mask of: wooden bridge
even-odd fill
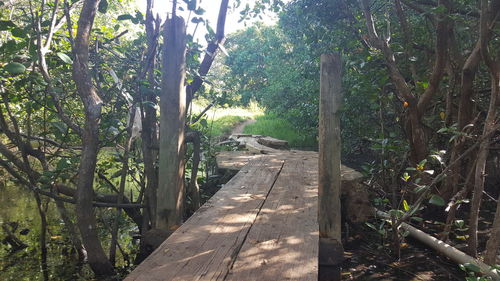
[[[151,255],[130,274],[125,280],[282,280],[318,280],[318,246],[319,242],[318,221],[318,156],[317,152],[293,151],[280,151],[268,147],[259,152],[268,154],[254,154],[247,152],[224,152],[217,157],[219,167],[223,169],[242,169],[177,230]],[[344,177],[351,179],[361,177],[358,172],[343,166]],[[252,141],[247,147],[255,145]]]
[[[341,101],[340,72],[340,55],[322,55],[321,60],[320,118],[319,137],[321,162],[316,152],[284,151],[275,149],[276,141],[248,136],[237,136],[236,141],[246,146],[249,152],[235,152],[218,155],[218,164],[220,168],[241,170],[162,244],[124,280],[138,280],[148,281],[161,280],[176,280],[180,281],[201,280],[268,281],[281,280],[318,280],[320,263],[333,264],[334,257],[343,255],[343,248],[327,248],[322,245],[340,245],[340,216],[341,178],[352,182],[361,178],[360,174],[346,167],[340,168],[340,134],[338,109]],[[356,199],[345,206],[352,205],[353,214],[363,203],[359,196],[350,196]],[[356,185],[346,184],[344,191],[349,191],[357,195]]]

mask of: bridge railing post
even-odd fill
[[[321,55],[320,64],[320,78],[319,135],[319,194],[318,219],[320,236],[319,263],[320,268],[319,275],[319,280],[339,280],[340,275],[337,266],[343,259],[343,248],[341,242],[341,205],[340,201],[341,189],[341,161],[340,108],[342,100],[342,89],[341,85],[342,69],[341,55],[337,53]]]
[[[340,107],[342,99],[341,80],[341,59],[339,54],[324,54],[321,56],[320,99],[319,138],[319,223],[320,237],[331,238],[340,241],[341,237],[341,214],[340,199],[341,189],[340,158],[341,154],[340,117]]]

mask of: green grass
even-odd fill
[[[247,125],[244,129],[244,133],[248,134],[263,135],[268,136],[279,139],[288,141],[290,147],[314,148],[317,147],[317,141],[315,137],[307,135],[302,134],[295,128],[294,128],[290,122],[282,118],[280,118],[274,115],[264,115],[255,117],[256,122],[252,124]]]
[[[219,137],[230,134],[231,130],[240,123],[248,119],[252,119],[258,116],[263,114],[263,110],[254,103],[249,106],[244,108],[242,107],[234,107],[230,108],[214,107],[207,111],[205,117],[207,121],[208,130],[212,137]],[[205,108],[208,103],[204,103],[198,101],[198,103],[193,103],[193,107],[192,110],[194,114],[199,114]]]
[[[211,135],[214,137],[219,137],[225,135],[230,134],[231,130],[240,123],[249,118],[246,117],[230,115],[225,115],[227,116],[222,116],[216,119],[214,117],[213,123],[209,122],[208,125],[210,129],[211,126]]]

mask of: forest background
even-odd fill
[[[397,225],[404,221],[424,225],[429,218],[440,223],[433,229],[442,240],[463,244],[470,255],[479,256],[491,265],[498,264],[500,228],[499,188],[500,24],[500,1],[398,0],[325,1],[305,0],[279,1],[261,0],[250,3],[225,0],[217,3],[217,19],[207,18],[202,6],[214,3],[184,0],[169,8],[171,14],[184,15],[188,33],[185,38],[187,68],[185,82],[188,92],[182,128],[187,136],[180,160],[184,206],[176,219],[182,221],[195,211],[218,182],[214,165],[213,118],[206,114],[212,108],[247,106],[255,102],[264,109],[268,120],[278,120],[299,134],[296,146],[314,148],[318,128],[319,58],[322,53],[340,52],[344,63],[344,104],[342,108],[342,144],[344,161],[364,171],[375,204],[389,213]],[[147,0],[145,13],[135,9],[135,3],[126,0],[20,1],[0,1],[0,161],[2,180],[2,215],[1,278],[9,280],[87,279],[91,276],[123,276],[151,251],[145,237],[166,235],[173,229],[156,227],[156,192],[159,188],[158,170],[161,156],[158,119],[166,66],[164,20],[155,13],[153,0]],[[234,8],[242,20],[262,17],[266,13],[279,13],[277,25],[249,23],[249,27],[226,36],[224,28],[227,10]],[[383,221],[367,224],[386,238],[398,240],[386,250],[398,257],[398,244],[405,236]]]

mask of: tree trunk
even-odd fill
[[[124,198],[125,186],[128,173],[129,169],[129,158],[131,147],[133,143],[133,139],[132,128],[134,124],[135,117],[136,111],[136,107],[132,105],[129,117],[129,123],[127,141],[124,152],[123,156],[123,160],[120,181],[117,199],[117,205],[122,205]],[[113,224],[111,234],[112,238],[111,241],[109,259],[112,265],[115,265],[116,257],[116,248],[118,244],[119,230],[119,220],[121,216],[121,208],[117,206],[115,220]]]
[[[144,202],[146,206],[143,213],[144,221],[140,231],[144,233],[155,225],[156,202],[156,193],[158,185],[158,174],[156,169],[158,140],[157,135],[157,113],[155,107],[157,100],[153,90],[155,86],[154,70],[160,22],[154,18],[153,14],[154,0],[147,0],[147,6],[145,26],[146,27],[147,45],[146,55],[141,64],[141,72],[138,78],[138,84],[137,88],[142,99],[141,108],[142,133],[141,131],[144,172],[146,180],[145,197]],[[149,84],[149,91],[145,91],[139,85],[146,76]]]
[[[79,237],[75,226],[71,220],[70,216],[63,202],[59,200],[55,199],[55,203],[61,218],[64,223],[64,225],[71,241],[76,252],[77,250],[78,258],[79,262],[80,262],[86,259],[86,254],[81,241]]]
[[[94,196],[93,185],[94,174],[96,165],[99,143],[99,126],[102,102],[94,87],[88,70],[90,34],[97,9],[100,0],[88,0],[84,2],[78,23],[78,30],[75,40],[74,53],[75,59],[73,65],[73,77],[79,94],[85,109],[85,125],[82,134],[82,141],[83,147],[80,165],[79,167],[76,200],[77,224],[79,228],[84,246],[87,252],[89,264],[96,275],[114,275],[114,268],[108,260],[99,240],[93,206],[93,200]]]
[[[471,203],[471,207],[469,223],[468,253],[473,257],[477,257],[477,235],[479,214],[484,186],[486,161],[488,156],[490,141],[487,137],[481,144],[479,148],[474,181],[474,191]],[[500,81],[500,77],[498,77],[498,72],[492,74],[492,86],[490,104],[487,117],[484,124],[483,135],[487,135],[492,131],[495,124],[496,108],[496,101],[500,87],[499,83]]]
[[[184,19],[175,15],[172,19],[167,19],[164,32],[164,43],[162,69],[162,92],[160,98],[160,141],[159,146],[160,150],[159,159],[159,186],[157,192],[156,228],[170,230],[177,228],[181,222],[184,197],[184,152],[185,148],[184,139],[186,106],[185,75],[186,67],[185,63],[186,55],[186,33]]]
[[[491,75],[491,90],[490,101],[487,115],[484,123],[483,136],[489,135],[495,128],[497,105],[497,99],[500,92],[500,61],[494,61],[490,56],[488,47],[491,31],[490,18],[496,19],[495,15],[499,13],[499,9],[494,9],[496,3],[500,5],[500,1],[493,1],[491,7],[489,7],[489,1],[485,0],[481,0],[480,36],[480,49],[481,55]],[[489,151],[490,138],[485,138],[481,143],[479,148],[474,181],[474,187],[469,220],[469,229],[468,250],[469,254],[475,257],[477,256],[477,240],[478,222],[482,196],[484,190],[485,170],[486,163]],[[497,54],[500,55],[500,50]]]
[[[497,207],[496,211],[493,225],[490,237],[486,245],[486,252],[484,256],[484,260],[487,264],[492,265],[497,264],[497,254],[500,248],[500,193],[497,202]]]
[[[199,186],[197,180],[198,169],[200,161],[201,149],[201,144],[200,133],[197,131],[190,131],[187,135],[186,142],[192,142],[193,144],[192,166],[191,173],[191,177],[188,186],[187,190],[188,194],[191,199],[191,203],[189,207],[189,211],[194,212],[200,207],[200,193]]]

